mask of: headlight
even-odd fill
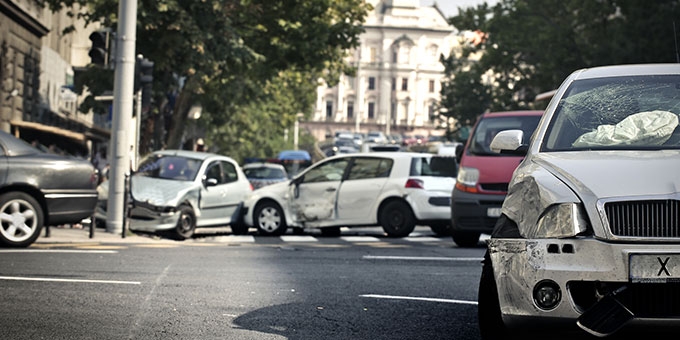
[[[477,190],[477,185],[479,178],[480,173],[478,169],[474,168],[465,167],[461,167],[459,170],[456,181],[456,188],[462,191],[475,193]]]
[[[576,203],[563,203],[549,206],[539,219],[536,227],[528,231],[526,238],[563,238],[572,237],[586,232],[589,228],[588,220],[582,206]]]

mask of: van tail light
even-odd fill
[[[409,188],[424,189],[424,183],[422,180],[416,179],[408,179],[405,185],[405,188]]]

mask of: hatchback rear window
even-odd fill
[[[414,157],[411,162],[410,176],[423,176],[446,177],[451,177],[455,178],[457,176],[458,164],[455,157],[447,157],[434,156],[430,157]]]

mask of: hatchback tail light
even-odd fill
[[[405,185],[405,188],[409,188],[424,189],[424,183],[422,180],[416,179],[408,179]]]

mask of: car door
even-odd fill
[[[209,163],[205,171],[201,200],[201,217],[198,221],[198,226],[215,225],[221,225],[230,223],[239,205],[243,198],[238,182],[238,175],[236,169],[237,164],[224,160],[216,160]]]
[[[336,204],[338,191],[343,179],[344,173],[351,158],[345,157],[326,161],[315,166],[308,171],[302,176],[296,179],[289,189],[289,206],[295,220],[299,222],[313,222],[312,224],[326,223],[336,219]]]
[[[377,212],[378,200],[383,188],[387,182],[394,162],[391,158],[373,157],[356,157],[350,164],[346,178],[343,182],[339,189],[337,204],[338,223],[351,225],[376,223],[377,219]]]

